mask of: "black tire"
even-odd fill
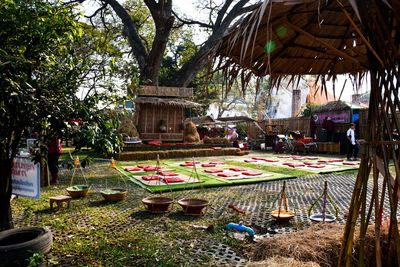
[[[6,266],[11,264],[15,262],[22,263],[24,262],[35,253],[40,253],[45,254],[50,251],[53,240],[51,231],[47,229],[38,227],[23,227],[21,228],[12,229],[0,232],[0,266]]]

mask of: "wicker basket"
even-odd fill
[[[66,190],[72,198],[78,198],[85,197],[87,194],[89,190],[89,186],[85,185],[74,185],[76,186],[71,186],[67,188],[66,189]]]
[[[126,189],[116,188],[112,188],[114,189],[109,189],[110,191],[105,190],[100,192],[104,199],[108,201],[120,201],[126,198],[127,194],[128,193]]]
[[[207,200],[199,199],[182,199],[178,201],[178,204],[183,208],[183,212],[187,215],[202,215],[203,213],[203,209],[209,205],[209,203]]]

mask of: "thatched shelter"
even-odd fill
[[[400,111],[399,93],[400,89],[400,29],[399,25],[400,11],[400,0],[270,0],[264,2],[258,9],[238,23],[234,29],[225,37],[218,49],[220,57],[219,67],[225,64],[225,75],[226,79],[242,78],[242,84],[246,84],[252,75],[261,76],[269,74],[275,82],[288,75],[297,78],[301,75],[316,74],[322,83],[322,91],[326,91],[325,79],[348,73],[357,81],[369,70],[371,80],[371,90],[366,149],[363,155],[349,210],[349,215],[344,232],[338,266],[352,266],[354,236],[357,220],[361,222],[357,265],[364,266],[366,253],[365,235],[372,217],[375,221],[374,233],[376,240],[376,266],[382,266],[381,229],[383,202],[388,201],[390,208],[390,220],[389,233],[385,242],[389,243],[389,249],[385,253],[391,261],[390,266],[400,266],[400,241],[397,214],[398,209],[400,169],[399,141],[394,141],[394,132],[400,132],[400,121],[394,116],[388,116]],[[373,193],[367,197],[368,180],[373,179]],[[388,163],[394,163],[394,170],[390,171]],[[383,176],[384,180],[378,180],[379,174]],[[339,93],[343,88],[337,88]]]
[[[185,110],[200,105],[186,99],[193,96],[192,88],[163,87],[151,86],[142,86],[139,91],[138,96],[135,100],[136,108],[134,119],[136,125],[141,139],[146,141],[147,140],[178,141],[183,141],[183,122],[185,119]]]

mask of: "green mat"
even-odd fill
[[[253,178],[249,178],[233,180],[227,180],[202,171],[203,170],[198,170],[199,177],[201,182],[194,183],[180,184],[158,185],[150,186],[134,178],[133,176],[142,176],[149,173],[141,172],[131,173],[126,171],[119,165],[117,165],[117,169],[133,183],[153,193],[173,191],[195,189],[215,187],[237,185],[253,183],[276,180],[293,178],[298,176],[298,174],[305,175],[311,172],[307,172],[295,170],[286,170],[283,172],[278,168],[270,168],[274,170],[272,171],[264,169],[262,170],[268,172],[268,176],[258,176]],[[192,168],[177,166],[171,163],[162,165],[170,168],[179,173],[185,175],[190,176],[192,172]],[[223,168],[237,167],[238,165],[223,164]],[[246,169],[255,171],[260,170],[253,167],[246,166]],[[128,164],[124,164],[125,167]]]

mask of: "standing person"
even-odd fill
[[[317,123],[318,117],[315,113],[310,119],[310,135],[313,140],[316,140],[317,128],[316,121]]]
[[[353,123],[351,123],[346,135],[348,140],[348,147],[347,160],[357,160],[358,148],[355,131],[355,124]]]
[[[333,141],[333,137],[335,125],[331,118],[329,117],[328,116],[326,123],[325,128],[326,126],[327,136],[327,140],[328,142],[332,142]]]
[[[58,161],[62,151],[62,148],[61,139],[59,135],[54,135],[56,136],[53,136],[48,145],[48,164],[52,179],[51,178],[50,184],[57,184],[58,182]]]

